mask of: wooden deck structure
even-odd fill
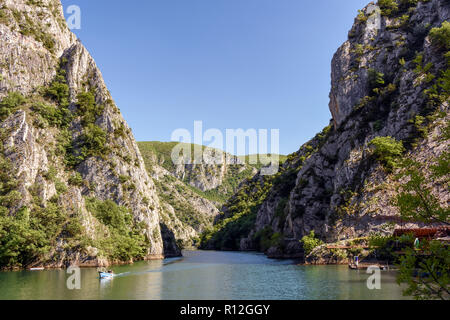
[[[408,228],[397,229],[395,230],[393,235],[398,237],[404,235],[408,235],[408,234],[412,235],[417,238],[422,239],[430,239],[428,240],[439,238],[444,238],[450,235],[450,227],[446,226],[442,226],[444,227],[424,228],[414,228],[406,229]]]
[[[327,245],[327,249],[367,249],[370,247],[368,246],[361,246],[355,245],[351,246],[339,245]]]

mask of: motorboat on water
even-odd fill
[[[107,270],[103,268],[99,269],[97,269],[99,276],[100,279],[112,279],[114,276],[114,272],[111,270]]]

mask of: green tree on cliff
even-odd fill
[[[403,169],[399,177],[405,179],[406,183],[402,184],[396,197],[395,202],[403,219],[409,221],[420,222],[428,224],[436,223],[449,226],[449,208],[441,206],[438,199],[431,191],[429,185],[431,181],[448,187],[449,179],[450,157],[448,152],[444,152],[430,168],[429,176],[425,176],[425,166],[411,160],[406,160],[402,165]],[[410,295],[417,299],[450,299],[449,277],[450,255],[449,248],[445,243],[433,240],[421,240],[418,248],[405,248],[404,253],[400,258],[398,282],[408,285],[403,294]]]

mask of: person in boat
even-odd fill
[[[418,238],[416,238],[414,242],[414,247],[416,250],[420,249],[420,242]]]
[[[113,271],[111,270],[107,270],[104,268],[99,268],[98,270],[97,268],[98,273],[104,273],[113,274]]]

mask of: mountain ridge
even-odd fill
[[[150,142],[138,142],[148,172],[155,182],[158,195],[161,200],[163,223],[173,231],[176,240],[181,248],[198,247],[201,234],[212,226],[219,213],[224,201],[235,192],[242,181],[256,174],[262,166],[246,164],[245,159],[241,160],[237,157],[226,153],[220,150],[215,151],[221,153],[225,163],[224,165],[198,165],[194,168],[189,164],[184,165],[185,169],[172,163],[171,154],[178,142],[165,142],[154,141]],[[208,183],[199,183],[199,181],[209,181],[218,180],[209,186],[212,189],[204,188]],[[194,144],[186,144],[186,148],[191,148],[193,153]],[[227,159],[232,159],[232,164],[227,163]],[[208,148],[201,146],[204,151]],[[173,250],[178,254],[178,250]]]

